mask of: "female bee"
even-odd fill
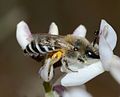
[[[33,58],[38,61],[40,61],[44,58],[46,62],[46,60],[51,59],[51,60],[49,63],[49,68],[48,77],[49,75],[51,66],[53,65],[60,60],[61,60],[63,65],[69,70],[71,71],[73,70],[69,68],[69,65],[74,64],[86,64],[87,60],[90,58],[98,59],[99,57],[99,55],[96,48],[92,45],[91,44],[85,37],[86,30],[82,27],[84,26],[80,26],[79,29],[76,29],[73,34],[69,35],[63,36],[58,35],[58,30],[56,26],[55,26],[53,22],[49,30],[49,34],[34,34],[32,35],[26,23],[22,21],[17,26],[17,32],[16,37],[17,35],[17,40],[20,45],[24,51],[25,54]],[[78,36],[77,34],[78,32],[83,33],[82,36]]]
[[[19,43],[23,49],[25,54],[37,60],[37,61],[41,60],[42,57],[47,56],[51,57],[52,54],[58,51],[59,51],[63,54],[62,55],[61,57],[66,56],[72,59],[75,57],[82,62],[85,62],[85,56],[87,56],[93,58],[99,58],[98,52],[97,52],[96,48],[91,45],[90,43],[85,37],[81,36],[77,36],[76,33],[78,29],[77,28],[75,32],[74,30],[74,34],[64,36],[56,35],[55,36],[54,32],[56,33],[58,29],[54,27],[54,31],[51,25],[50,28],[49,33],[53,33],[51,34],[34,34],[32,35],[27,25],[23,21],[19,23],[17,29],[17,39]],[[83,30],[83,26],[79,26],[81,27],[79,28]]]
[[[24,50],[24,53],[29,56],[30,56],[35,59],[39,61],[40,60],[42,59],[40,58],[48,55],[49,56],[54,53],[59,51],[63,54],[62,55],[61,57],[66,56],[72,59],[74,58],[74,57],[83,62],[85,62],[85,56],[87,55],[88,57],[95,58],[99,58],[98,54],[96,54],[96,52],[94,48],[89,42],[88,40],[82,37],[78,37],[73,35],[59,36],[61,35],[48,35],[50,34],[42,35],[37,34],[33,35],[33,40],[28,44]]]
[[[73,48],[73,46],[67,42],[64,38],[64,36],[54,35],[48,35],[50,34],[46,35],[48,34],[44,35],[44,34],[42,35],[37,34],[33,35],[33,40],[28,44],[24,50],[25,53],[30,56],[37,59],[39,56],[42,57],[47,55],[51,55],[51,54],[56,52],[59,51],[63,53],[64,53],[68,50],[74,49]]]

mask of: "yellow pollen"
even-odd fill
[[[62,56],[62,52],[61,51],[57,51],[59,52],[54,53],[52,57],[53,61],[55,59],[59,60]]]

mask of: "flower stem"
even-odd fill
[[[44,80],[43,84],[45,92],[45,97],[54,97],[51,84],[49,83],[51,82],[45,82]]]

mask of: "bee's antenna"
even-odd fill
[[[97,30],[94,32],[95,36],[93,43],[93,47],[94,47],[96,42],[97,42],[99,31],[100,30]]]

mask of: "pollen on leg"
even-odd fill
[[[52,59],[56,59],[59,60],[62,56],[63,55],[61,51],[56,52],[54,55],[53,53]]]

